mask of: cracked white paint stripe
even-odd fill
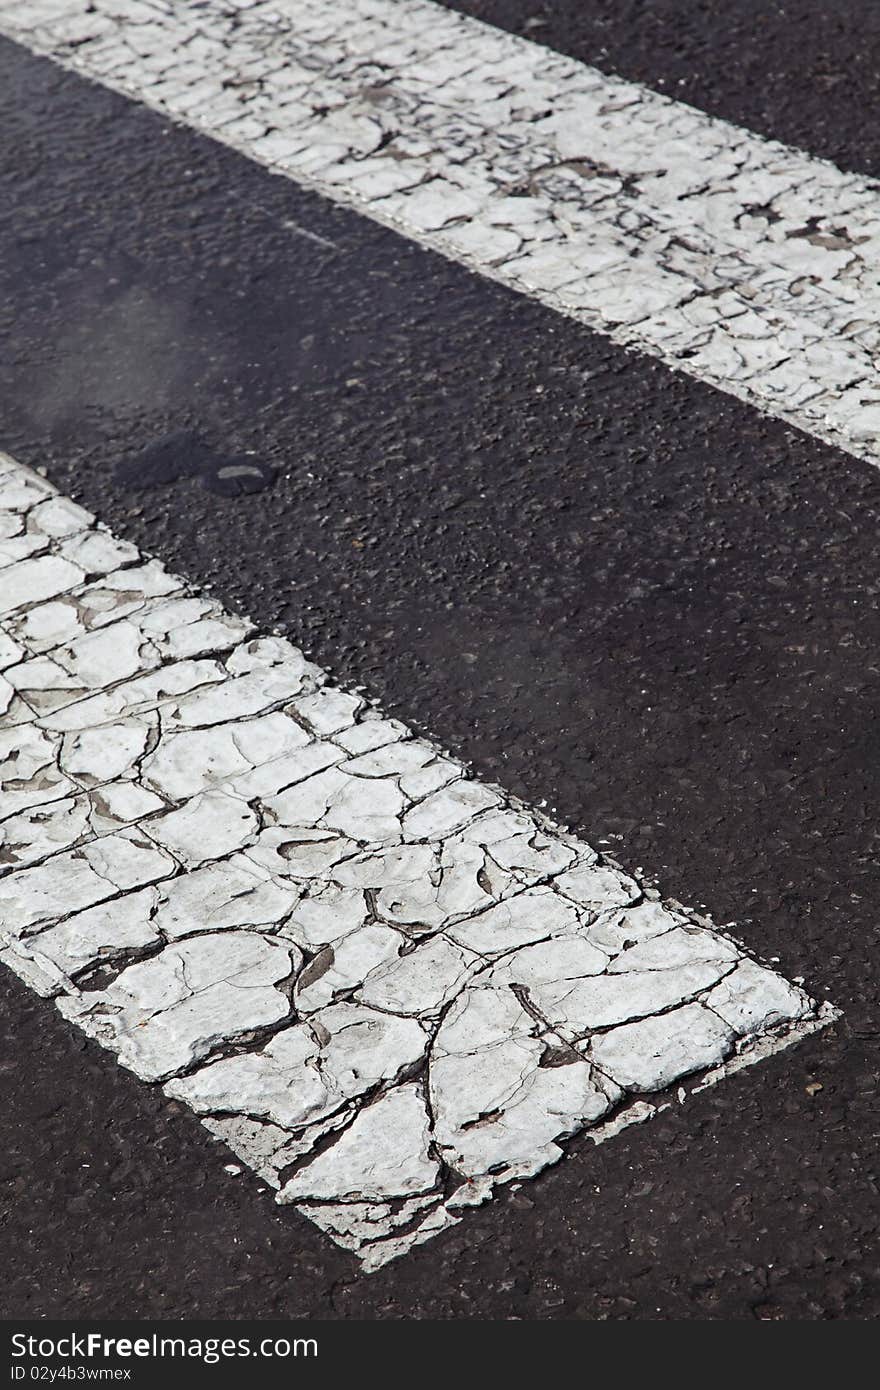
[[[716,928],[636,881],[577,838],[470,775],[462,765],[358,697],[337,689],[286,640],[256,630],[113,536],[36,474],[0,454],[0,958],[138,1076],[184,1102],[269,1184],[373,1269],[459,1219],[463,1207],[486,1200],[496,1184],[530,1177],[562,1156],[561,1141],[586,1130],[596,1141],[666,1105],[663,1093],[689,1076],[701,1087],[819,1028],[835,1017]]]
[[[874,462],[880,457],[880,283],[880,192],[877,184],[530,43],[420,0],[212,0],[0,0],[0,30],[42,53],[168,114],[470,267],[820,437]]]

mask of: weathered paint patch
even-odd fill
[[[880,197],[875,183],[555,53],[422,0],[353,0],[343,8],[320,0],[204,0],[189,6],[146,0],[0,0],[0,30],[72,68],[223,141],[250,157],[600,331],[866,459],[880,459],[880,398],[875,365],[880,346]],[[215,474],[218,487],[251,485]]]
[[[0,524],[7,535],[36,538],[5,571],[0,629],[0,958],[146,1082],[189,1104],[210,1130],[292,1203],[373,1269],[453,1222],[502,1183],[529,1178],[562,1156],[562,1141],[584,1130],[597,1138],[654,1111],[667,1087],[690,1075],[704,1082],[790,1043],[834,1016],[707,922],[660,897],[577,838],[470,775],[465,767],[358,696],[338,689],[291,644],[225,612],[62,500],[44,479],[0,454]]]

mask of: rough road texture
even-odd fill
[[[562,1155],[558,1141],[613,1115],[612,1128],[648,1117],[657,1107],[632,1096],[664,1091],[684,1076],[759,1057],[834,1017],[725,937],[644,889],[584,844],[524,811],[355,695],[339,692],[284,639],[259,635],[114,537],[37,475],[0,456],[0,772],[0,957],[139,1076],[187,1103],[270,1184],[373,1268],[446,1226],[500,1183],[530,1177]]]
[[[0,1215],[4,1316],[107,1317],[868,1318],[880,1315],[880,1073],[877,843],[880,472],[467,271],[120,96],[2,40],[0,98],[6,140],[0,218],[3,327],[10,350],[0,362],[0,406],[13,449],[128,538],[265,628],[278,624],[349,689],[364,682],[400,720],[437,735],[490,780],[553,812],[629,867],[649,866],[669,892],[730,922],[755,950],[845,1009],[841,1022],[601,1145],[572,1140],[566,1159],[518,1188],[511,1183],[455,1227],[370,1275],[245,1168],[238,1176],[189,1108],[140,1081],[7,971],[0,972],[5,1137]],[[864,52],[845,39],[857,3],[812,29],[813,0],[792,0],[770,46],[748,0],[725,7],[741,21],[733,43],[710,61],[680,20],[712,11],[702,1],[677,6],[663,46],[711,110],[748,125],[751,111],[788,119],[767,132],[859,165],[875,133]],[[221,495],[218,464],[244,455],[273,486]],[[821,38],[847,78],[830,104],[809,77],[825,69]],[[743,109],[724,103],[748,67]],[[173,433],[177,451],[151,446]]]
[[[863,457],[880,460],[880,397],[874,363],[880,348],[880,200],[876,183],[734,127],[639,85],[613,79],[559,54],[420,0],[360,0],[342,10],[319,0],[214,0],[192,5],[141,0],[2,0],[0,22],[11,36],[212,135],[259,160],[559,310]]]

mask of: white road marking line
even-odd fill
[[[559,1140],[585,1130],[598,1140],[656,1112],[669,1088],[690,1075],[701,1087],[790,1043],[837,1017],[708,923],[644,887],[575,837],[468,774],[462,765],[357,697],[337,689],[286,640],[262,634],[115,538],[36,474],[0,456],[0,959],[140,1077],[189,1104],[213,1133],[292,1203],[373,1269],[459,1219],[463,1208],[487,1200],[496,1184],[529,1178],[562,1156]]]
[[[880,198],[877,184],[654,93],[422,0],[352,0],[342,7],[323,0],[199,0],[198,4],[148,0],[0,0],[0,29],[34,49],[140,100],[478,271],[834,444],[875,462],[880,458],[880,285]]]

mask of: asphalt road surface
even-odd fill
[[[364,688],[391,715],[440,743],[483,779],[548,812],[670,896],[731,924],[748,949],[843,1012],[834,1025],[600,1145],[573,1138],[562,1162],[468,1213],[461,1223],[371,1274],[246,1170],[236,1172],[187,1107],[140,1081],[3,970],[2,1307],[4,1316],[153,1318],[868,1319],[880,1314],[877,963],[880,624],[877,609],[878,466],[468,268],[12,40],[0,43],[0,311],[6,348],[0,366],[0,446],[228,609],[285,634],[345,688]],[[875,5],[711,3],[487,3],[454,8],[859,174],[880,175]]]

